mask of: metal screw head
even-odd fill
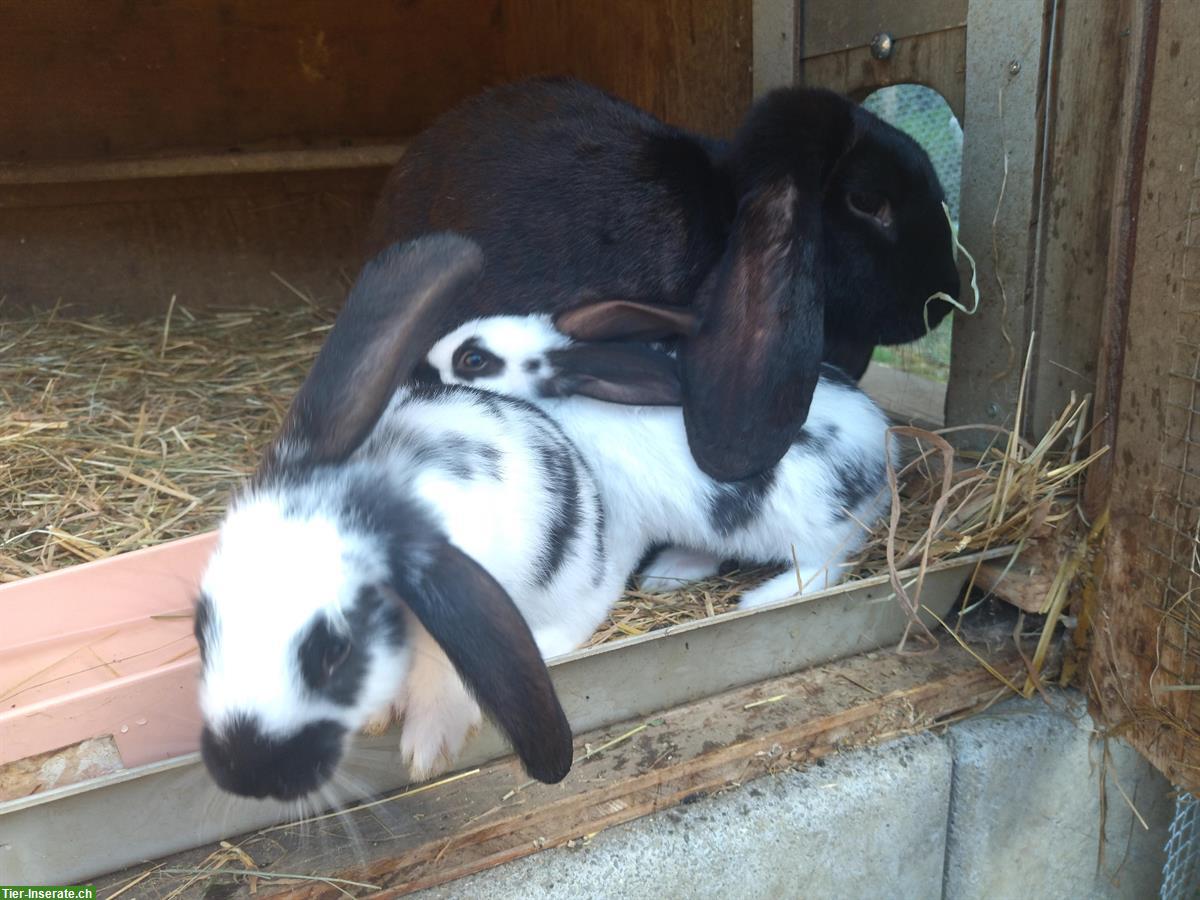
[[[880,32],[873,37],[870,46],[871,55],[878,60],[884,60],[891,57],[893,50],[893,38],[888,32]]]
[[[1013,59],[1009,64],[1008,68],[1010,75],[1015,76],[1021,71],[1021,64],[1019,60]]]

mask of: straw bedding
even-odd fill
[[[214,526],[233,487],[253,468],[331,325],[332,313],[305,304],[291,307],[191,312],[180,305],[158,320],[130,323],[107,317],[74,318],[57,311],[10,316],[0,322],[0,583],[198,533]],[[1074,519],[1073,488],[1088,459],[1079,459],[1085,404],[1073,404],[1036,446],[994,428],[991,449],[973,459],[954,452],[941,434],[899,428],[905,459],[896,461],[889,488],[897,499],[891,519],[877,524],[867,547],[850,567],[850,578],[891,572],[900,602],[916,607],[920,586],[902,585],[897,572],[978,550],[1020,543],[1035,535],[1061,530]],[[728,611],[746,585],[767,572],[725,574],[666,596],[627,593],[593,641],[606,641]]]
[[[332,317],[309,307],[207,312],[201,316],[177,306],[168,320],[128,323],[105,317],[76,319],[52,311],[0,321],[0,581],[7,581],[201,532],[214,525],[232,488],[254,465],[320,345]]]

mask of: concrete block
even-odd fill
[[[1149,898],[1158,897],[1168,825],[1173,809],[1168,783],[1124,742],[1108,740],[1104,862],[1099,866],[1103,744],[1096,739],[1083,700],[1074,691],[1049,694],[1053,709],[1040,699],[1010,701],[952,727],[947,734],[955,764],[947,846],[945,900],[1019,900],[1067,898]],[[1150,828],[1144,829],[1117,788],[1118,783]]]
[[[626,900],[765,898],[937,898],[941,896],[952,760],[944,740],[922,735],[830,758],[805,770],[764,777],[721,794],[616,827],[575,848],[556,848],[417,895],[428,900],[451,898],[498,900],[537,898],[622,898]]]

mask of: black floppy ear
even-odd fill
[[[565,311],[555,316],[554,325],[558,331],[578,341],[624,340],[629,341],[655,341],[681,336],[695,335],[699,328],[699,323],[693,310],[676,307],[648,304],[625,300],[609,300],[592,303]]]
[[[542,657],[525,620],[503,588],[477,562],[444,539],[433,546],[429,563],[417,575],[398,573],[397,592],[450,659],[469,690],[507,736],[528,774],[541,782],[558,783],[571,771],[573,749],[571,731]]]
[[[269,459],[272,463],[329,463],[346,458],[366,438],[399,385],[408,379],[430,344],[439,336],[444,307],[475,280],[482,268],[482,253],[474,242],[454,234],[437,234],[389,246],[364,266],[312,367],[292,403]]]
[[[806,420],[823,352],[823,290],[818,261],[820,209],[819,189],[815,185],[801,189],[791,178],[783,177],[748,194],[741,202],[724,254],[703,284],[696,304],[702,325],[699,334],[684,341],[681,350],[685,420],[690,448],[699,467],[716,480],[737,482],[775,465],[785,454]]]
[[[617,404],[655,406],[679,406],[683,400],[677,361],[664,352],[642,343],[607,342],[608,343],[576,344],[565,349],[549,351],[546,356],[554,374],[540,384],[544,396],[584,396]]]

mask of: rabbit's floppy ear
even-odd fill
[[[556,783],[564,778],[572,766],[572,734],[545,664],[527,624],[509,596],[484,568],[443,538],[431,547],[427,563],[418,572],[409,567],[393,573],[393,588],[445,652],[469,690],[507,736],[528,774],[541,782]]]
[[[576,344],[564,349],[549,351],[546,356],[553,374],[541,382],[540,389],[544,396],[584,396],[619,404],[657,406],[679,406],[683,400],[677,361],[664,352],[642,343],[604,342]]]
[[[682,397],[678,363],[667,354],[639,342],[663,340],[694,335],[700,327],[694,310],[623,300],[605,300],[561,312],[554,320],[555,329],[582,343],[546,354],[554,374],[541,383],[541,391],[548,396],[584,396],[615,403],[631,405],[669,406],[680,405]]]
[[[785,454],[804,423],[817,380],[823,349],[823,290],[818,263],[820,196],[816,186],[799,187],[793,177],[783,176],[747,194],[741,202],[722,258],[709,274],[696,301],[701,323],[700,333],[684,341],[681,349],[685,420],[690,448],[699,468],[718,481],[735,481],[750,477],[776,464]]]
[[[399,385],[408,379],[427,348],[438,336],[444,310],[452,298],[470,286],[483,268],[482,252],[473,241],[447,232],[389,246],[364,266],[312,367],[292,403],[270,457],[272,462],[307,464],[338,462],[351,454],[368,435]]]
[[[699,329],[699,323],[694,310],[677,307],[649,304],[626,300],[605,300],[567,310],[555,317],[554,326],[558,331],[578,341],[624,340],[629,341],[654,341],[680,336],[694,335]]]

